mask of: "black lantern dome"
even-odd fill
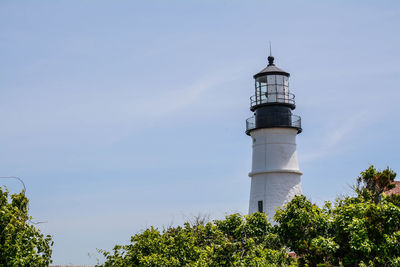
[[[250,110],[253,111],[255,116],[248,119],[247,122],[246,132],[249,136],[251,130],[262,128],[285,127],[296,128],[300,134],[302,130],[300,117],[292,114],[292,112],[295,108],[295,96],[289,90],[289,80],[290,74],[275,66],[274,62],[274,58],[271,54],[268,58],[268,66],[253,76],[255,80],[255,94],[250,97]]]
[[[268,75],[274,74],[281,75],[289,77],[291,75],[287,72],[286,72],[275,66],[274,62],[274,58],[273,56],[269,56],[268,59],[268,63],[269,63],[266,68],[265,68],[258,73],[253,76],[254,78],[255,79],[256,79],[263,76]]]

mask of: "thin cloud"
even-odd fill
[[[321,144],[319,145],[308,145],[306,146],[314,149],[310,151],[306,151],[301,157],[303,162],[308,162],[312,161],[317,160],[331,154],[339,149],[343,149],[344,145],[343,143],[355,133],[367,127],[374,122],[371,119],[370,112],[365,111],[354,114],[346,119],[340,118],[340,123],[336,121],[333,126],[331,125],[321,134],[319,139],[312,138],[312,142],[315,144]]]
[[[226,82],[233,80],[239,70],[228,69],[206,74],[203,78],[184,88],[172,90],[168,88],[160,92],[151,87],[139,89],[148,92],[154,91],[154,94],[148,94],[144,97],[137,97],[137,89],[128,90],[124,89],[118,90],[100,90],[96,92],[83,89],[73,91],[78,93],[73,93],[67,88],[63,88],[46,93],[46,99],[41,95],[34,95],[28,92],[9,100],[8,104],[0,107],[0,119],[3,124],[1,136],[14,136],[17,131],[25,136],[42,138],[48,135],[48,142],[55,136],[66,135],[79,137],[96,133],[92,138],[99,137],[104,134],[117,136],[125,132],[137,129],[152,127],[160,120],[166,120],[172,115],[191,105],[195,104],[207,92]]]

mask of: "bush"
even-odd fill
[[[192,224],[188,222],[182,227],[171,228],[161,231],[152,227],[132,237],[129,245],[115,246],[113,252],[101,251],[107,259],[103,266],[287,266],[291,265],[314,266],[400,266],[400,196],[387,196],[382,192],[391,188],[396,174],[388,168],[383,171],[378,171],[371,165],[357,180],[355,195],[341,198],[332,203],[327,201],[323,207],[319,207],[303,196],[296,196],[283,207],[277,210],[274,219],[279,224],[272,226],[264,213],[256,213],[249,215],[232,214],[221,220],[205,223],[200,222]],[[295,251],[297,260],[290,258],[287,251]]]
[[[224,220],[219,220],[202,224],[185,223],[183,227],[172,227],[161,231],[152,227],[139,234],[137,234],[131,238],[131,244],[123,246],[115,246],[112,252],[102,251],[107,261],[101,266],[267,266],[289,266],[293,261],[284,248],[264,213],[255,213],[244,216],[237,214],[228,215]]]
[[[400,205],[397,196],[387,196],[383,193],[385,189],[390,189],[396,174],[388,168],[383,171],[378,171],[372,166],[362,173],[355,188],[356,195],[337,199],[333,204],[328,201],[322,209],[312,203],[303,196],[297,196],[283,208],[278,210],[274,218],[279,224],[279,233],[283,243],[296,253],[300,257],[299,262],[313,266],[323,263],[348,266],[400,266]]]
[[[23,191],[21,193],[11,195],[11,202],[9,202],[9,193],[7,190],[0,187],[0,266],[48,266],[51,262],[51,247],[53,243],[50,236],[45,237],[29,222],[32,218],[28,216],[28,200]]]

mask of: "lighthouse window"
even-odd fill
[[[258,212],[263,212],[263,201],[261,200],[259,201],[258,202]]]
[[[286,86],[286,88],[289,84],[288,77],[284,77],[284,86]]]
[[[275,75],[271,74],[269,75],[263,76],[256,79],[255,84],[256,89],[255,94],[251,99],[252,105],[257,105],[267,103],[281,102],[282,103],[294,103],[294,101],[291,97],[289,91],[289,81],[287,76],[283,75]]]
[[[281,75],[276,75],[276,83],[281,85],[282,83],[283,85],[283,76]]]

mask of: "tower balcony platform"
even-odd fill
[[[301,122],[301,117],[296,115],[290,114],[285,114],[283,117],[282,114],[272,114],[266,118],[264,118],[260,121],[256,121],[256,118],[253,116],[247,119],[246,122],[246,134],[249,135],[252,130],[254,130],[264,128],[293,128],[297,129],[298,133],[302,133]]]
[[[296,108],[295,107],[295,95],[291,93],[285,93],[281,92],[283,93],[269,93],[257,94],[250,97],[250,110],[253,111],[259,107],[265,105],[271,105],[278,104],[280,105],[285,104],[291,108],[292,109]]]

